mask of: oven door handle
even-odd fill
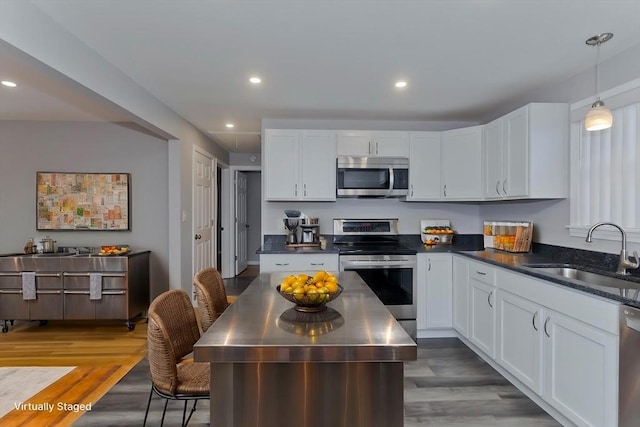
[[[394,187],[394,183],[395,179],[394,174],[394,169],[395,168],[391,167],[389,169],[389,195],[391,195],[393,191]]]
[[[343,269],[358,268],[374,268],[378,269],[393,268],[401,267],[402,268],[415,268],[416,264],[412,261],[407,259],[408,260],[386,261],[381,262],[379,261],[375,261],[357,260],[340,263]]]

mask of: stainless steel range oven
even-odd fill
[[[398,219],[334,219],[334,245],[339,249],[339,271],[355,271],[378,297],[413,339],[416,337],[416,290],[417,284],[416,269],[417,261],[416,250],[404,246],[400,243]]]

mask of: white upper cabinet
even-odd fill
[[[302,199],[312,201],[332,201],[336,200],[336,143],[335,132],[329,131],[305,130],[302,134],[301,157],[301,171]]]
[[[264,168],[263,173],[265,184],[264,188],[266,200],[298,200],[299,172],[299,153],[301,137],[301,132],[297,130],[283,130],[267,129],[265,132],[265,138],[263,146],[263,158]]]
[[[336,197],[335,169],[336,165],[336,146],[335,131],[317,131],[274,129],[266,129],[265,135],[263,159],[264,163],[263,173],[265,182],[264,188],[266,200],[298,200],[321,201],[335,201]]]
[[[483,196],[488,199],[557,198],[568,197],[568,134],[569,128],[567,104],[534,103],[522,107],[486,125],[484,131],[484,142],[483,161],[484,175]]]
[[[369,156],[392,157],[408,157],[409,153],[409,145],[408,132],[400,131],[363,131],[354,130],[350,131],[337,131],[337,155],[346,156]]]
[[[441,191],[440,180],[440,132],[411,132],[409,138],[409,193],[406,200],[413,201],[440,200]]]
[[[441,192],[442,200],[482,200],[482,169],[480,160],[482,156],[482,126],[475,126],[466,128],[441,132],[441,160],[440,164],[441,172]]]

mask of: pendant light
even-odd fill
[[[595,71],[596,95],[596,100],[592,105],[591,109],[587,113],[585,119],[585,127],[587,131],[596,131],[611,128],[613,121],[613,117],[611,112],[600,99],[599,94],[599,61],[600,45],[611,39],[614,35],[611,33],[604,33],[593,36],[586,40],[586,44],[590,46],[596,46],[597,49]]]

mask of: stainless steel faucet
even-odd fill
[[[625,275],[629,274],[627,271],[628,268],[633,269],[640,267],[640,259],[637,251],[634,251],[635,262],[631,261],[627,256],[626,241],[626,233],[623,228],[616,224],[608,222],[598,222],[592,226],[588,231],[586,239],[586,242],[591,243],[592,241],[592,234],[595,229],[601,226],[606,225],[612,226],[616,228],[621,232],[622,236],[622,246],[619,258],[619,261],[617,269],[616,274],[620,274]]]

